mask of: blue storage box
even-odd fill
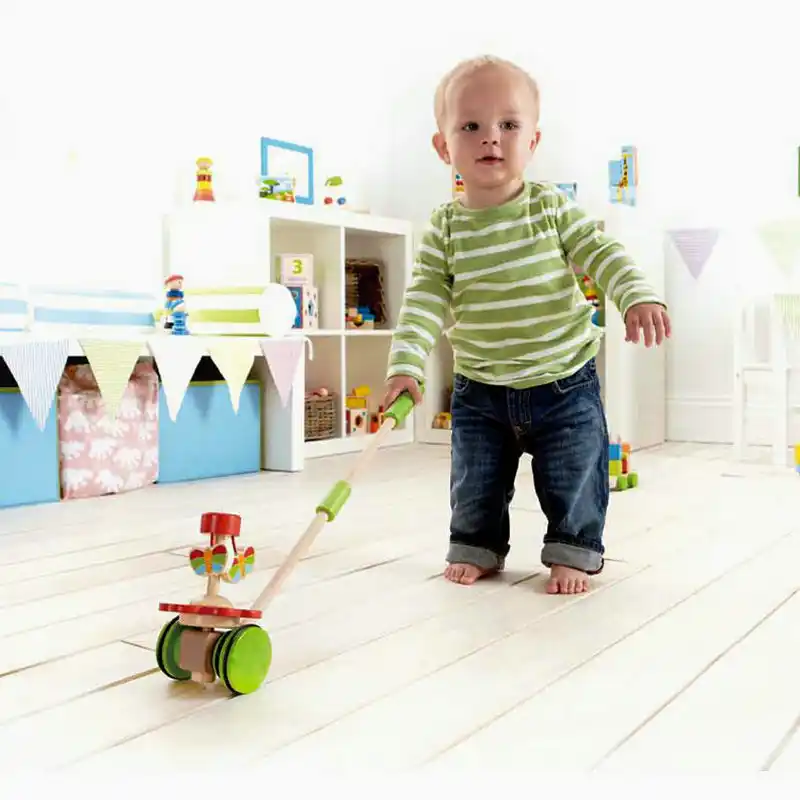
[[[17,388],[0,388],[0,508],[60,501],[58,429],[56,403],[52,405],[44,431],[39,429],[31,414],[23,397]]]
[[[175,422],[170,419],[164,391],[159,394],[159,483],[170,483],[258,472],[261,468],[261,417],[262,389],[259,381],[247,381],[242,390],[238,414],[233,410],[228,387],[224,381],[197,382],[190,383]]]

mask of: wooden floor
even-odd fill
[[[642,485],[634,491],[613,495],[607,532],[607,567],[591,594],[578,597],[548,597],[539,557],[544,521],[532,492],[528,463],[520,469],[513,521],[513,547],[504,576],[469,587],[452,586],[441,578],[448,523],[448,449],[419,446],[384,451],[271,608],[263,623],[273,638],[274,662],[267,681],[257,693],[233,699],[222,688],[173,683],[157,670],[153,649],[159,628],[169,617],[158,612],[158,601],[187,602],[204,588],[188,565],[188,548],[200,543],[198,516],[206,510],[232,511],[244,515],[242,542],[257,547],[257,572],[225,593],[235,602],[252,600],[313,514],[313,507],[353,457],[313,460],[300,475],[268,474],[178,486],[161,486],[122,496],[0,512],[0,763],[15,769],[151,768],[198,772],[205,764],[237,773],[237,765],[394,769],[418,768],[566,770],[800,771],[800,685],[797,655],[800,651],[800,518],[797,501],[800,479],[789,469],[728,462],[727,448],[670,445],[634,456]]]

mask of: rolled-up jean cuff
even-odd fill
[[[468,564],[473,565],[483,570],[502,570],[504,566],[504,559],[500,557],[495,553],[487,549],[456,543],[451,543],[445,560],[449,563]]]
[[[590,575],[598,574],[602,571],[605,561],[599,552],[592,550],[558,542],[551,542],[544,545],[541,554],[542,563],[548,568],[557,565],[567,567],[582,571]]]

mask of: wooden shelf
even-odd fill
[[[266,200],[244,203],[196,204],[170,214],[166,227],[168,255],[165,272],[181,272],[190,286],[259,286],[278,279],[275,269],[276,257],[282,253],[308,253],[314,256],[314,284],[318,290],[319,327],[293,330],[289,336],[304,336],[311,340],[313,359],[306,358],[301,389],[305,391],[324,387],[337,396],[337,432],[332,439],[305,442],[303,412],[303,397],[293,398],[290,445],[303,459],[356,451],[363,447],[369,435],[345,436],[345,402],[348,392],[359,385],[371,386],[370,410],[377,410],[384,383],[391,337],[398,317],[406,285],[410,279],[413,254],[413,227],[409,222],[325,207],[311,207]],[[345,327],[345,261],[352,258],[381,261],[385,321],[378,329],[349,329]],[[389,439],[389,445],[414,442],[414,414]]]

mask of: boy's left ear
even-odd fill
[[[541,135],[541,131],[537,128],[534,135],[534,138],[531,140],[530,147],[532,153],[538,145],[540,141]]]

